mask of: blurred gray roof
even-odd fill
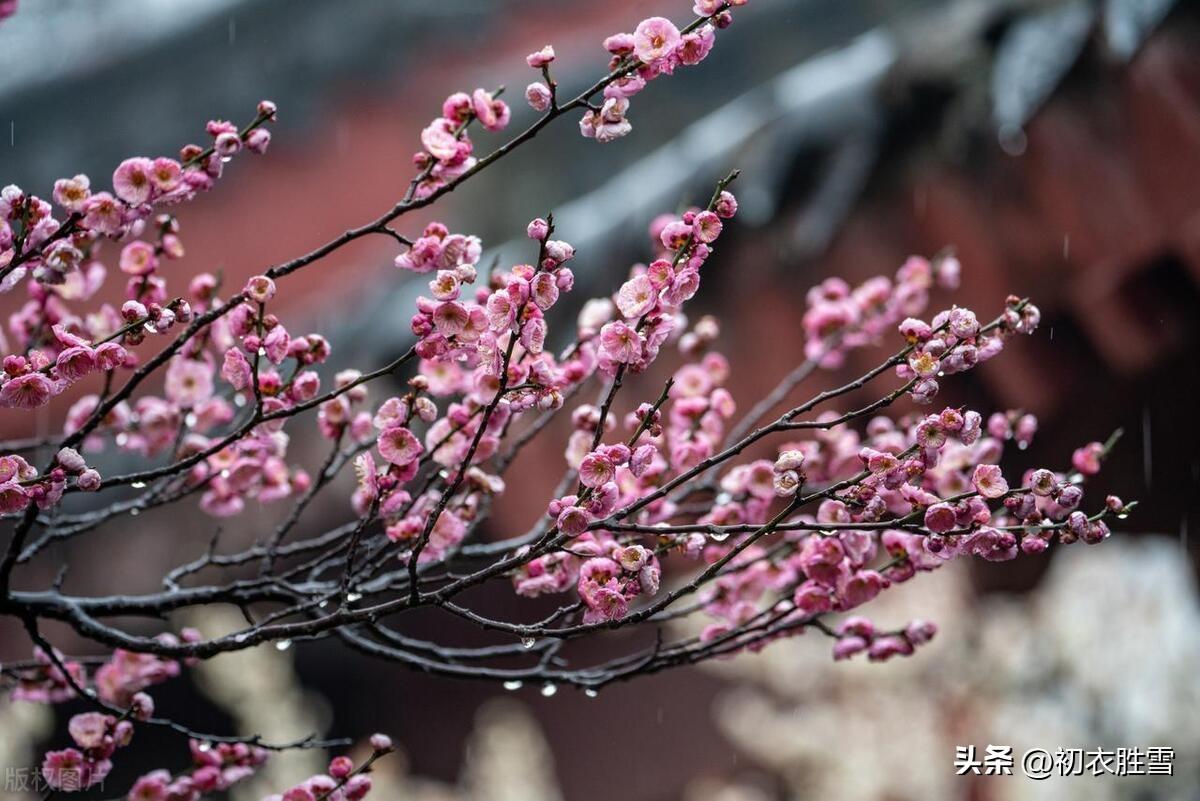
[[[797,152],[811,152],[818,173],[795,224],[789,254],[820,253],[875,169],[897,83],[935,80],[962,94],[988,97],[975,124],[1013,136],[1053,91],[1095,33],[1111,57],[1127,60],[1172,5],[1172,0],[754,0],[703,66],[678,72],[665,91],[656,81],[632,106],[635,135],[604,146],[560,130],[538,146],[540,158],[527,149],[513,154],[495,176],[482,175],[455,193],[456,204],[479,211],[466,227],[493,245],[524,229],[525,220],[554,209],[563,236],[580,247],[577,272],[582,285],[625,268],[611,262],[638,256],[650,215],[702,196],[715,180],[736,165],[745,171],[737,188],[747,222],[768,219],[786,194]],[[60,0],[54,3],[23,0],[19,14],[0,26],[0,137],[0,183],[14,181],[42,191],[65,168],[103,176],[130,151],[167,152],[198,137],[209,115],[241,119],[260,97],[271,97],[287,110],[279,135],[299,139],[307,123],[348,86],[366,92],[401,77],[418,44],[453,34],[457,47],[485,49],[492,17],[534,12],[552,0],[357,0],[350,4],[315,0]],[[406,315],[365,313],[377,335],[358,340],[393,350],[407,340]],[[369,299],[381,309],[406,309],[425,283],[410,281]],[[585,58],[560,61],[563,92],[580,89],[594,78]],[[522,63],[479,76],[492,84],[523,85],[529,74]],[[518,241],[489,251],[488,258],[527,259]],[[391,336],[378,336],[378,320],[393,320]],[[547,150],[557,169],[542,169]],[[353,322],[336,335],[354,337]]]

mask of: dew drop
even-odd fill
[[[246,642],[249,638],[249,634],[243,632],[238,634],[234,636],[234,641],[238,643],[242,643]]]
[[[728,539],[729,535],[729,531],[721,531],[719,532],[710,532],[708,537],[712,540],[716,542],[723,542]]]
[[[328,606],[328,602],[327,600],[323,600],[318,603],[318,608],[322,609],[327,607]]]
[[[135,489],[141,489],[147,487],[146,482],[142,481],[136,481],[131,483],[131,487]]]
[[[236,406],[240,407],[244,407],[247,402],[246,396],[240,393],[234,396],[234,402]]]
[[[1029,445],[1028,441],[1018,441],[1017,445],[1018,449],[1023,451],[1027,449]]]
[[[275,643],[276,649],[282,652],[288,650],[292,644],[291,640],[282,640]]]
[[[352,603],[358,601],[363,597],[361,593],[352,592],[348,593],[346,597],[347,601],[352,602]]]
[[[596,699],[599,695],[599,691],[593,688],[586,688],[584,691],[584,695],[591,699]]]
[[[196,749],[202,752],[207,752],[211,750],[212,744],[206,741],[198,744]]]
[[[520,689],[523,685],[522,681],[516,680],[508,680],[503,683],[503,689],[510,691],[515,691]]]
[[[265,356],[266,352],[265,347],[260,347],[256,353],[260,356]]]
[[[140,513],[140,509],[135,507],[129,510],[129,514],[132,516],[138,516]]]
[[[223,478],[229,478],[230,474],[231,474],[229,470],[230,469],[223,469],[220,473],[220,477]]]
[[[185,422],[188,427],[195,427],[198,421],[197,414],[189,412],[185,417]]]
[[[526,649],[531,649],[536,645],[536,640],[530,636],[526,638],[522,638],[521,642],[522,646]]]
[[[555,695],[557,691],[557,687],[555,684],[547,682],[541,689],[541,695],[548,698]]]

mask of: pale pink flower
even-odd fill
[[[262,342],[263,351],[269,361],[273,364],[279,365],[287,357],[291,340],[287,331],[283,325],[277,325],[267,333]]]
[[[149,201],[154,191],[154,164],[150,159],[142,157],[137,157],[124,160],[113,173],[113,184],[116,195],[122,200],[131,205],[139,205]]]
[[[122,208],[117,200],[110,194],[106,192],[99,192],[88,198],[84,203],[84,217],[83,224],[85,228],[106,235],[114,235],[121,231],[123,224]]]
[[[466,330],[470,322],[470,316],[468,310],[460,303],[452,301],[440,303],[433,313],[432,318],[434,324],[439,332],[447,336],[460,335]]]
[[[639,334],[632,327],[619,320],[604,325],[600,333],[601,349],[615,362],[629,363],[637,361],[641,354],[641,340]]]
[[[977,492],[985,498],[998,498],[1004,495],[1009,489],[1008,485],[999,466],[992,464],[981,464],[976,466],[972,476],[972,484]]]
[[[684,35],[675,52],[682,64],[692,66],[705,59],[711,51],[715,41],[715,33],[712,25],[705,25],[697,31]]]
[[[634,51],[635,43],[635,39],[633,35],[628,33],[621,33],[608,36],[603,43],[604,48],[613,55],[621,56],[629,54]]]
[[[82,749],[86,750],[98,748],[102,744],[109,726],[109,717],[99,712],[89,712],[73,715],[68,724],[68,732],[77,745]]]
[[[164,391],[168,399],[183,408],[192,408],[211,397],[213,392],[212,368],[206,362],[183,357],[175,357],[171,362],[166,372]]]
[[[158,261],[153,246],[141,240],[135,240],[124,247],[121,254],[119,264],[121,270],[129,275],[142,276],[151,273],[156,269]]]
[[[544,112],[550,108],[552,101],[552,94],[550,89],[542,82],[533,82],[526,87],[525,94],[526,101],[535,111]]]
[[[703,211],[697,215],[693,223],[693,231],[694,239],[703,243],[712,243],[720,236],[723,226],[721,220],[716,213],[709,211]]]
[[[579,468],[579,479],[584,486],[594,488],[612,480],[615,474],[615,468],[611,460],[597,453],[589,453],[582,461]]]
[[[431,122],[421,133],[421,142],[429,154],[440,161],[448,161],[455,158],[458,153],[459,143],[454,134],[454,125],[444,117],[440,117]]]
[[[479,88],[474,91],[472,98],[474,111],[481,125],[489,131],[500,131],[507,126],[510,116],[510,110],[504,101],[496,99],[486,90]]]
[[[526,233],[528,237],[537,241],[544,241],[549,234],[549,226],[547,221],[542,218],[536,218],[527,225]]]
[[[158,194],[163,195],[176,190],[182,184],[182,168],[178,161],[170,158],[160,157],[153,161],[151,177]]]
[[[553,62],[555,58],[555,52],[552,46],[546,45],[539,51],[529,54],[526,59],[528,65],[533,68],[539,69]]]
[[[676,26],[668,19],[661,17],[652,17],[642,21],[635,30],[633,37],[633,52],[643,62],[649,64],[660,61],[670,55],[680,42],[680,33]]]
[[[394,426],[385,429],[379,433],[377,447],[382,457],[390,463],[401,466],[411,463],[423,453],[424,449],[420,442],[410,430],[402,426]]]
[[[88,176],[81,174],[69,179],[60,179],[55,182],[53,192],[53,197],[58,204],[69,211],[76,212],[82,211],[90,195],[90,182]]]
[[[657,292],[650,280],[644,273],[625,282],[617,293],[616,304],[623,316],[630,319],[640,317],[653,309],[657,300]]]
[[[99,490],[101,486],[102,480],[100,473],[93,469],[89,468],[81,472],[77,479],[77,485],[80,490],[87,492],[93,492]]]
[[[242,140],[236,131],[224,131],[215,136],[213,147],[216,154],[221,157],[227,159],[240,152],[242,145]]]
[[[548,310],[557,302],[560,293],[553,273],[543,272],[536,275],[531,283],[530,290],[533,301],[540,309]]]
[[[246,148],[251,152],[259,155],[264,154],[267,150],[271,140],[271,132],[265,128],[260,127],[250,132],[247,136],[245,142]]]
[[[266,303],[274,297],[276,290],[275,282],[270,277],[263,275],[258,275],[250,278],[247,282],[243,290],[250,300],[260,303]]]

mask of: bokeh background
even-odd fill
[[[520,259],[524,222],[553,210],[562,237],[578,246],[576,301],[611,291],[646,249],[651,216],[695,201],[733,167],[742,211],[707,273],[697,306],[720,316],[740,398],[748,406],[801,357],[804,291],[825,277],[891,274],[907,255],[954,249],[965,267],[959,302],[987,313],[1009,293],[1033,296],[1044,312],[1042,331],[942,390],[950,402],[1036,413],[1043,431],[1012,467],[1059,463],[1072,448],[1121,428],[1126,433],[1096,487],[1142,503],[1111,541],[1000,565],[956,565],[915,581],[871,613],[884,622],[932,616],[943,628],[936,643],[904,663],[831,665],[827,643],[799,638],[712,668],[680,671],[605,690],[598,699],[436,679],[363,659],[327,642],[225,656],[158,690],[159,706],[201,727],[269,733],[390,731],[406,755],[382,766],[383,798],[746,801],[801,799],[1200,799],[1200,623],[1195,576],[1200,528],[1200,366],[1200,10],[1173,0],[753,0],[703,64],[651,85],[632,105],[633,135],[604,146],[581,139],[567,119],[405,227],[410,234],[430,218],[484,238],[488,258]],[[186,270],[222,270],[232,285],[378,214],[404,191],[418,134],[451,90],[508,86],[516,126],[533,118],[518,96],[531,76],[523,55],[553,42],[563,91],[582,88],[605,67],[601,38],[652,14],[685,15],[681,0],[438,0],[326,2],[311,0],[22,0],[19,14],[0,26],[0,181],[45,194],[55,178],[84,171],[100,184],[126,155],[170,153],[201,136],[207,118],[245,119],[263,96],[282,109],[269,156],[237,161],[216,191],[181,211]],[[378,366],[408,347],[408,308],[425,284],[395,271],[387,241],[358,242],[289,281],[282,298],[289,329],[326,331],[334,345],[334,368]],[[207,545],[208,522],[166,512],[49,553],[31,580],[47,581],[70,559],[74,589],[142,584]],[[1174,746],[1176,777],[1049,780],[953,776],[954,745],[1028,748]],[[558,474],[562,437],[526,454],[516,473],[528,490],[501,506],[485,537],[524,531]],[[0,768],[30,766],[55,733],[50,710],[0,701]],[[183,754],[166,736],[117,768],[109,786]],[[265,777],[277,787],[322,767],[319,754],[281,757]],[[29,654],[21,631],[0,620],[0,660]],[[348,518],[348,504],[317,508],[312,528]],[[217,608],[189,621],[211,629],[235,625]],[[0,436],[28,436],[12,412],[0,410]],[[500,591],[484,601],[521,616],[524,602]],[[273,510],[249,511],[248,528],[271,525]],[[480,151],[502,141],[481,133]],[[861,353],[847,369],[870,366]]]

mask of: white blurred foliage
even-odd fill
[[[41,797],[32,791],[31,785],[40,766],[40,755],[34,752],[34,744],[44,739],[52,732],[55,718],[52,708],[42,704],[10,700],[7,693],[0,692],[0,797],[16,800]]]
[[[790,798],[835,798],[845,801],[978,798],[983,791],[989,800],[1116,801],[1120,799],[1192,799],[1200,781],[1200,618],[1194,577],[1187,556],[1172,542],[1152,537],[1134,541],[1115,538],[1096,548],[1073,547],[1058,553],[1040,587],[1029,596],[973,598],[963,565],[954,565],[891,590],[863,611],[878,624],[890,628],[922,614],[936,620],[942,631],[915,657],[877,665],[862,660],[833,664],[828,638],[807,635],[771,645],[761,654],[720,663],[712,669],[738,684],[718,698],[714,708],[720,728],[737,748],[784,783]],[[1053,777],[1035,782],[1020,775],[1019,757],[1029,748],[1106,748],[1168,746],[1175,748],[1174,777]],[[953,769],[955,745],[975,745],[981,758],[988,744],[1012,745],[1017,759],[1013,777],[959,777]],[[761,791],[735,782],[721,787],[694,785],[687,801],[761,799]]]
[[[239,735],[262,734],[265,741],[286,742],[322,730],[327,715],[320,700],[303,689],[297,676],[291,651],[279,651],[273,644],[223,654],[195,665],[192,670],[200,690],[235,720]],[[329,756],[318,750],[293,750],[274,754],[253,778],[235,785],[230,792],[235,801],[255,801],[267,794],[289,787],[326,768]],[[187,623],[212,636],[230,633],[244,626],[244,620],[231,608],[203,607],[189,615]]]
[[[555,774],[552,753],[538,724],[526,707],[511,699],[495,699],[483,705],[477,715],[474,729],[467,744],[463,766],[458,783],[450,784],[410,775],[402,757],[394,755],[378,763],[378,769],[373,775],[375,789],[370,797],[403,801],[561,801],[562,797]]]

